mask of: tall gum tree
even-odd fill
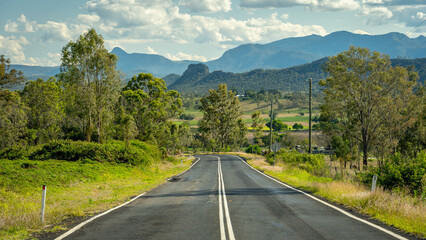
[[[217,90],[213,89],[210,89],[208,94],[200,100],[201,104],[200,109],[203,114],[203,118],[199,121],[199,128],[202,135],[212,146],[214,148],[218,147],[223,148],[229,146],[236,146],[242,143],[245,139],[246,128],[241,117],[242,112],[238,98],[233,91],[227,91],[227,84],[220,84]]]
[[[101,35],[98,35],[94,29],[91,29],[79,37],[76,42],[70,41],[62,50],[62,61],[60,78],[63,82],[70,99],[74,99],[71,103],[74,115],[82,121],[83,131],[87,141],[90,141],[95,130],[96,130],[98,142],[102,142],[105,138],[105,130],[111,122],[113,118],[113,108],[118,98],[121,82],[119,72],[116,70],[117,56],[108,52],[104,45],[104,41]]]
[[[363,155],[363,165],[367,167],[369,152],[380,143],[385,143],[382,138],[388,138],[395,137],[412,124],[413,117],[418,110],[418,98],[413,94],[413,90],[417,84],[418,75],[402,67],[392,67],[389,56],[361,48],[351,46],[349,50],[330,58],[325,67],[325,71],[329,73],[329,77],[325,80],[320,81],[320,85],[324,86],[325,102],[321,107],[322,114],[330,119],[338,119],[338,123],[341,129],[347,133],[349,137],[354,138],[360,145]],[[392,148],[392,141],[388,141],[386,148]]]

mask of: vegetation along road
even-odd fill
[[[169,180],[169,181],[128,204],[94,220],[69,235],[58,237],[66,239],[376,239],[406,239],[386,227],[376,225],[275,180],[253,169],[239,157],[227,155],[201,155],[199,160],[190,171]]]

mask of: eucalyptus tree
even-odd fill
[[[241,109],[239,100],[233,91],[227,91],[227,84],[220,84],[217,90],[213,89],[209,89],[209,94],[200,99],[201,105],[199,108],[203,114],[203,118],[199,121],[199,129],[202,135],[210,144],[213,149],[224,148],[230,146],[238,146],[246,140],[245,133],[246,135],[247,130],[241,117],[243,113]]]
[[[262,138],[263,134],[264,120],[259,116],[261,116],[261,112],[260,111],[256,111],[252,113],[252,124],[251,126],[254,132],[254,142],[260,145],[263,145]]]
[[[102,142],[106,137],[106,130],[113,118],[113,108],[118,98],[121,82],[119,73],[116,68],[117,60],[117,56],[108,52],[104,45],[104,41],[101,35],[97,34],[94,29],[91,29],[79,37],[76,42],[70,41],[62,50],[62,59],[60,78],[63,82],[67,95],[68,104],[67,105],[69,114],[74,117],[85,136],[86,141],[90,141],[96,130],[98,142]]]
[[[19,144],[24,143],[23,139],[26,132],[26,128],[27,120],[26,111],[27,109],[20,96],[19,93],[8,90],[0,90],[0,149],[13,146]]]
[[[134,76],[123,89],[120,99],[120,104],[133,118],[137,127],[139,139],[146,141],[150,140],[161,145],[166,145],[161,136],[164,136],[164,132],[170,131],[171,125],[168,123],[170,119],[178,116],[181,112],[182,102],[180,98],[180,94],[174,90],[167,91],[167,88],[163,79],[155,78],[152,74],[141,73],[137,76]]]
[[[31,137],[35,144],[44,143],[53,139],[57,139],[62,136],[61,125],[64,117],[63,98],[63,91],[57,84],[56,80],[53,78],[48,79],[50,80],[45,81],[41,79],[27,83],[22,93],[23,100],[28,108],[27,114],[28,118],[28,122],[27,127],[29,131],[34,133]]]
[[[324,86],[325,102],[321,108],[324,117],[330,119],[337,119],[338,128],[350,138],[354,139],[360,144],[363,154],[363,165],[367,167],[367,159],[372,149],[379,144],[387,144],[382,147],[388,149],[394,146],[395,142],[387,140],[401,134],[406,127],[410,126],[419,106],[417,97],[413,94],[413,90],[417,84],[418,75],[402,67],[392,67],[389,56],[375,52],[371,52],[365,48],[350,47],[349,50],[330,58],[325,67],[325,71],[329,73],[329,77],[319,83]]]
[[[0,89],[5,86],[7,86],[17,84],[23,82],[25,78],[22,71],[18,71],[15,69],[11,69],[10,64],[10,59],[5,58],[4,55],[0,55]]]

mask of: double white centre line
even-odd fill
[[[223,212],[225,212],[225,219],[227,224],[228,234],[230,240],[235,240],[235,236],[234,235],[230,217],[228,206],[223,177],[220,158],[218,156],[218,187],[219,195],[218,193],[219,203],[219,210],[220,228],[221,240],[226,240],[226,236]]]

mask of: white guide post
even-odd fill
[[[377,175],[375,175],[377,174],[373,175],[372,184],[371,191],[374,192],[376,187],[377,179]]]
[[[44,221],[45,204],[46,194],[46,185],[43,185],[42,192],[41,210],[41,223],[45,222]]]

